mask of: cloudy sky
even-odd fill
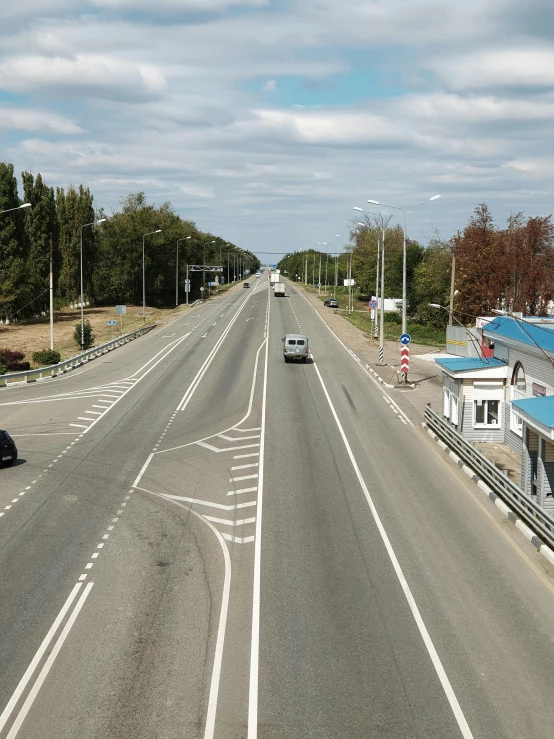
[[[464,226],[478,202],[487,202],[499,224],[514,210],[542,216],[551,212],[554,176],[554,4],[549,0],[284,0],[9,0],[0,4],[0,158],[13,162],[17,170],[39,171],[50,185],[86,184],[90,187],[99,206],[116,209],[122,196],[142,189],[155,204],[169,200],[180,215],[272,262],[283,252],[327,242],[335,248],[345,242],[355,206],[372,199],[393,205],[408,205],[441,193],[441,199],[415,209],[408,217],[408,234],[426,244],[436,228],[445,239]]]

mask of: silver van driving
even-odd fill
[[[308,337],[303,334],[287,334],[282,340],[284,345],[283,350],[285,363],[286,362],[297,360],[301,361],[305,363],[309,354],[308,341]]]

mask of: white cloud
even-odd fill
[[[77,134],[82,133],[83,129],[65,117],[47,111],[13,107],[5,104],[0,104],[0,128],[9,129],[16,131],[39,131],[60,134]]]
[[[273,92],[277,90],[277,84],[276,80],[272,79],[270,79],[264,84],[263,89],[264,91],[269,92]]]
[[[494,88],[543,87],[554,88],[554,48],[511,48],[491,50],[479,50],[463,55],[458,55],[440,59],[433,63],[434,71],[448,87],[458,90]]]
[[[39,90],[47,88],[64,88],[73,92],[77,88],[81,94],[109,98],[115,95],[119,98],[130,99],[148,96],[158,96],[165,91],[167,84],[165,78],[154,67],[105,56],[89,54],[72,58],[31,56],[12,58],[0,64],[0,88],[17,92]]]

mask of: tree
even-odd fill
[[[53,247],[56,253],[57,247],[58,225],[54,192],[53,188],[47,187],[43,182],[41,175],[37,174],[36,179],[30,172],[23,172],[22,177],[25,201],[31,203],[32,207],[25,211],[25,226],[29,247],[26,268],[27,277],[26,282],[28,300],[33,301],[34,308],[48,305],[50,239],[52,239]]]
[[[444,242],[437,234],[431,241],[428,247],[424,252],[423,258],[414,271],[413,286],[415,313],[418,322],[427,323],[436,327],[444,327],[448,321],[448,313],[439,309],[429,307],[429,303],[435,303],[446,307],[449,302],[452,256],[452,243]]]
[[[80,185],[78,191],[71,185],[65,193],[62,187],[56,189],[56,208],[59,227],[59,253],[60,257],[58,287],[58,295],[67,301],[75,300],[80,294],[80,246],[81,226],[95,221],[95,214],[93,206],[93,197],[89,189]],[[95,253],[95,236],[93,227],[83,228],[83,271],[84,293],[92,298],[92,275],[94,271]]]
[[[0,311],[7,316],[12,314],[19,303],[22,303],[25,289],[25,266],[27,246],[24,224],[24,213],[21,209],[12,212],[4,213],[0,216]],[[0,211],[16,208],[21,204],[18,194],[17,180],[14,175],[14,168],[12,164],[0,162]]]

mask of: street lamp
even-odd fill
[[[0,211],[0,215],[4,213],[26,208],[31,207],[31,203],[25,203],[21,205],[14,208],[6,209],[7,210]]]
[[[402,211],[404,218],[403,243],[403,275],[402,298],[402,332],[403,334],[407,332],[406,318],[406,278],[407,266],[406,243],[406,212],[410,209],[436,200],[442,197],[440,195],[436,195],[424,201],[408,206],[404,207],[387,205],[375,200],[369,199],[367,201],[368,203],[393,209]]]
[[[178,239],[176,245],[176,308],[179,304],[178,299],[178,251],[179,243],[185,240],[189,240],[193,237],[189,236]]]
[[[143,320],[145,320],[145,240],[146,236],[161,232],[161,228],[143,235],[142,261],[143,283]]]
[[[80,226],[80,291],[81,325],[81,348],[84,352],[84,306],[83,283],[83,228],[96,225],[106,221],[106,217]]]

